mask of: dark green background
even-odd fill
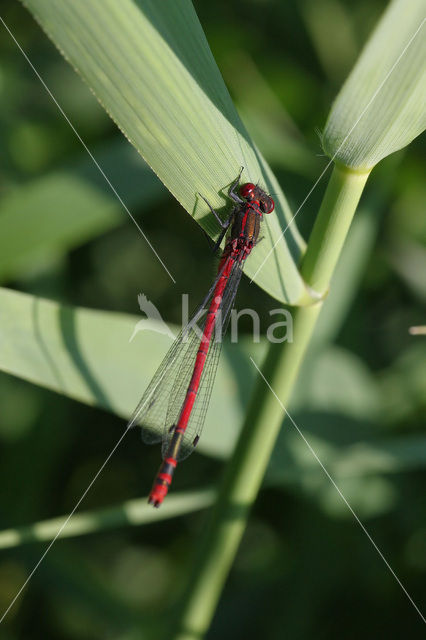
[[[307,404],[297,410],[297,424],[313,438],[344,448],[376,439],[392,443],[402,461],[397,472],[357,474],[348,480],[348,497],[386,558],[418,605],[425,599],[426,538],[425,487],[426,438],[423,433],[426,403],[425,338],[408,335],[411,324],[426,324],[426,224],[424,214],[424,164],[419,140],[383,163],[372,174],[362,201],[363,215],[371,218],[371,246],[359,258],[366,266],[345,318],[338,328],[336,343],[350,358],[366,386],[373,385],[379,402],[375,414],[323,402],[321,411]],[[308,479],[302,464],[290,477],[279,473],[286,461],[279,451],[274,456],[275,485],[261,492],[207,638],[330,639],[421,638],[424,624],[357,523],[319,471]],[[325,164],[316,130],[324,125],[330,104],[385,5],[383,1],[231,2],[222,1],[194,3],[223,76],[255,139],[274,169],[294,210],[298,207]],[[82,81],[76,76],[19,2],[3,1],[1,14],[94,154],[108,170],[111,181],[122,186],[122,199],[132,192],[130,208],[178,281],[175,288],[123,210],[113,229],[103,230],[67,251],[51,252],[4,277],[1,285],[75,305],[138,314],[136,293],[143,291],[158,307],[166,321],[180,321],[180,293],[189,292],[195,301],[201,299],[213,272],[214,261],[200,229],[162,187],[146,206],[135,175],[128,175],[121,159],[128,145]],[[157,623],[176,599],[204,521],[203,513],[144,527],[115,530],[57,542],[0,629],[1,638],[79,639],[157,637]],[[115,443],[125,424],[118,419],[1,373],[0,378],[0,435],[1,441],[0,528],[18,526],[69,512]],[[55,171],[90,167],[85,151],[2,26],[0,26],[0,195],[1,199]],[[134,435],[117,452],[81,506],[84,510],[116,504],[146,494],[159,461],[159,449],[142,448]],[[0,553],[0,610],[5,609],[46,546],[35,544]],[[178,470],[175,489],[186,490],[217,482],[222,470],[222,463],[197,454]],[[264,319],[274,301],[246,279],[242,282],[238,305],[258,309]],[[298,215],[297,224],[307,238],[325,187],[324,180]],[[299,153],[286,151],[275,132],[284,136]]]

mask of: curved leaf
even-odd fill
[[[125,419],[129,418],[156,369],[170,346],[170,338],[161,333],[153,333],[153,327],[142,319],[143,330],[137,332],[134,339],[130,341],[140,317],[130,315],[63,306],[57,303],[0,287],[0,370],[42,386],[77,400],[112,411]],[[226,456],[234,445],[244,408],[239,389],[234,380],[241,377],[238,372],[244,369],[244,403],[249,396],[250,385],[256,373],[247,367],[246,359],[233,352],[233,361],[227,360],[225,348],[221,360],[203,435],[198,450],[217,456]],[[136,432],[129,437],[137,438]]]
[[[287,230],[284,239],[281,235],[291,218],[291,213],[282,192],[260,153],[253,144],[234,107],[212,55],[192,5],[188,0],[141,1],[120,0],[72,0],[24,0],[26,4],[61,51],[87,82],[104,107],[163,182],[187,211],[213,236],[218,233],[217,224],[204,202],[196,193],[201,193],[219,210],[224,207],[223,216],[230,206],[224,195],[229,185],[237,176],[240,166],[244,166],[243,180],[260,181],[276,200],[276,212],[268,218],[261,233],[265,239],[247,260],[247,274],[252,277],[262,265],[255,282],[277,299],[294,304],[307,301],[307,293],[296,265],[305,246],[293,223]],[[262,264],[272,249],[273,254]]]
[[[365,47],[355,66],[333,104],[322,138],[324,151],[338,163],[360,171],[368,170],[388,155],[404,147],[423,131],[426,125],[425,111],[426,91],[426,41],[424,32],[425,12],[425,0],[394,0],[390,4]]]
[[[126,215],[120,203],[114,196],[89,158],[85,157],[84,161],[72,167],[60,169],[37,178],[10,190],[0,201],[0,279],[18,274],[24,269],[34,267],[34,261],[50,254],[56,254],[72,248],[108,230],[126,222]],[[126,201],[129,207],[140,205],[151,206],[165,195],[162,185],[132,148],[120,140],[106,146],[96,154],[106,173],[114,173],[114,183],[119,193],[126,193]]]

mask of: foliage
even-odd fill
[[[214,263],[198,227],[185,215],[115,129],[85,85],[60,56],[23,8],[7,1],[1,14],[4,18],[176,278],[176,289],[111,193],[6,32],[2,33],[2,188],[0,204],[0,274],[4,288],[0,293],[0,367],[16,376],[0,375],[0,436],[2,440],[2,528],[10,530],[68,514],[122,432],[127,414],[168,344],[165,337],[141,332],[127,348],[138,310],[136,296],[141,290],[157,305],[167,323],[180,323],[180,290],[201,300]],[[422,427],[426,393],[424,338],[407,334],[410,325],[424,324],[426,223],[419,214],[425,194],[419,143],[383,162],[373,173],[340,263],[290,410],[295,419],[416,601],[421,601],[425,520],[422,504],[426,447]],[[326,638],[396,636],[422,637],[422,623],[289,423],[281,435],[231,577],[211,630],[211,637],[312,637],[322,633]],[[314,128],[323,126],[331,103],[385,4],[380,1],[307,0],[299,4],[196,3],[197,12],[217,62],[247,128],[273,168],[295,212],[325,164]],[[57,542],[7,619],[9,638],[91,638],[158,637],[157,622],[173,603],[205,516],[195,514],[147,526],[106,530],[108,518],[96,518],[100,509],[115,509],[117,527],[125,504],[147,492],[159,459],[159,450],[143,448],[136,433],[130,433],[82,504],[82,527],[94,534]],[[252,345],[246,318],[247,339],[240,345],[227,345],[199,455],[182,465],[176,479],[176,497],[218,482],[222,463],[233,447],[255,378],[247,354],[261,361],[264,345]],[[46,547],[36,543],[2,553],[0,569],[0,599],[4,610]],[[215,188],[232,180],[233,168],[209,150],[208,131],[206,157],[194,184],[171,175],[171,191],[187,186],[185,206],[193,214],[191,198],[198,189],[220,204]],[[259,309],[264,331],[276,302],[245,279],[237,305]],[[316,215],[323,187],[319,186],[296,219],[305,238]],[[205,228],[214,233],[210,217]],[[36,324],[40,312],[47,322]]]

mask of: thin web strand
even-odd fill
[[[50,543],[36,564],[19,590],[3,614],[0,619],[0,624],[1,624],[37,570],[70,520],[89,491],[100,475],[128,432],[129,430],[129,426],[123,433],[91,481],[70,513],[67,517]]]
[[[424,623],[426,624],[426,619],[421,611],[399,578],[382,552],[354,510],[333,478],[324,465],[315,451],[285,407],[251,356],[250,360],[265,383],[293,425],[313,456],[321,467],[328,479],[336,490],[341,498],[368,539],[410,602]]]
[[[134,217],[108,177],[103,170],[65,112],[28,56],[1,16],[0,20],[14,42],[25,59],[64,118],[101,174],[113,193],[137,228],[160,263],[174,284],[176,283],[174,278],[159,255]]]
[[[337,155],[364,115],[383,87],[394,70],[421,29],[426,19],[424,18],[417,29],[408,42],[399,56],[392,66],[379,86],[374,93],[356,121],[347,134],[328,163],[319,176],[298,208],[295,213],[279,236],[251,279],[250,280],[251,284],[273,252],[278,243],[280,242],[284,235],[319,183],[334,161]]]

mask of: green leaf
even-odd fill
[[[137,316],[63,306],[57,303],[0,287],[0,370],[19,377],[85,403],[107,409],[126,419],[130,416],[156,369],[170,346],[170,337],[153,332],[154,327],[143,320],[144,330],[138,332],[133,340],[129,342],[136,325],[142,319]],[[254,368],[248,369],[246,360],[234,352],[232,360],[227,358],[224,348],[203,435],[198,449],[215,456],[227,456],[234,445],[242,415],[241,391],[235,383],[236,379],[244,385],[244,398],[248,398],[250,387],[255,375]],[[129,437],[137,438],[131,431]]]
[[[370,517],[389,510],[394,506],[397,499],[397,492],[391,475],[426,468],[426,439],[420,435],[385,439],[372,437],[372,431],[366,428],[364,424],[353,420],[342,414],[310,413],[292,413],[293,419],[319,459],[354,509],[365,517]],[[351,513],[303,438],[289,421],[281,433],[269,464],[265,482],[266,486],[292,487],[312,497],[315,504],[321,504],[328,513],[351,518]]]
[[[298,405],[305,408],[339,413],[353,417],[373,422],[379,414],[381,407],[381,397],[379,388],[373,375],[359,357],[349,351],[339,347],[331,346],[318,354],[305,365],[301,378],[304,384],[300,384],[296,398]]]
[[[392,425],[397,424],[403,421],[409,423],[413,416],[422,415],[426,409],[426,343],[421,335],[411,338],[413,342],[403,351],[391,366],[383,371],[380,378],[383,395],[387,400],[383,408],[385,419]]]
[[[89,158],[73,167],[58,170],[10,190],[0,201],[0,278],[12,277],[29,268],[34,268],[34,263],[48,255],[62,253],[114,227],[126,222],[128,215]],[[110,144],[94,154],[107,175],[113,175],[115,188],[123,195],[129,208],[143,204],[148,207],[165,195],[162,185],[134,151],[121,140]]]
[[[386,11],[366,45],[359,59],[336,99],[326,124],[322,139],[325,152],[338,163],[359,171],[368,171],[384,157],[404,147],[425,129],[426,74],[424,70],[426,55],[426,39],[424,33],[425,7],[424,0],[393,0]]]
[[[237,177],[240,166],[244,166],[243,180],[260,181],[276,200],[276,212],[267,218],[262,233],[264,239],[247,261],[247,274],[253,276],[273,247],[273,253],[256,276],[256,283],[278,299],[290,303],[307,302],[307,293],[296,265],[305,246],[294,225],[288,229],[284,239],[281,235],[291,218],[291,213],[280,188],[263,158],[251,141],[232,103],[191,3],[187,0],[157,2],[150,0],[135,2],[128,0],[72,0],[24,0],[26,4],[61,51],[86,81],[104,107],[163,182],[187,211],[212,235],[218,234],[217,224],[198,192],[207,197],[215,208],[229,210],[229,204],[224,196],[228,185]]]
[[[53,302],[5,289],[0,289],[0,369],[83,402],[110,410],[128,419],[170,344],[169,338],[150,329],[148,324],[129,342],[139,318],[132,315],[65,307]],[[359,359],[341,349],[331,348],[310,361],[308,374],[304,378],[303,398],[298,394],[289,411],[320,456],[340,478],[360,477],[364,474],[390,473],[425,466],[425,442],[420,438],[394,439],[387,441],[371,440],[372,428],[365,425],[381,410],[379,388]],[[199,451],[215,457],[227,457],[233,449],[256,373],[248,358],[248,353],[262,359],[266,344],[254,345],[247,340],[238,345],[225,345],[203,435],[198,446]],[[322,472],[307,446],[289,423],[282,431],[269,467],[267,483],[287,484],[303,476],[306,487],[317,486]],[[306,395],[309,399],[309,412],[300,413],[300,406],[306,407]],[[79,530],[91,524],[83,518]],[[136,438],[136,433],[130,432],[127,437]]]
[[[214,499],[215,494],[213,490],[208,489],[194,492],[175,493],[170,496],[161,510],[155,510],[149,505],[146,498],[130,500],[114,507],[99,509],[73,515],[60,534],[60,539],[81,535],[85,535],[123,526],[138,526],[152,523],[186,514],[210,506]],[[60,517],[34,523],[30,525],[0,531],[0,549],[15,547],[23,544],[53,540],[69,516],[65,515]]]

